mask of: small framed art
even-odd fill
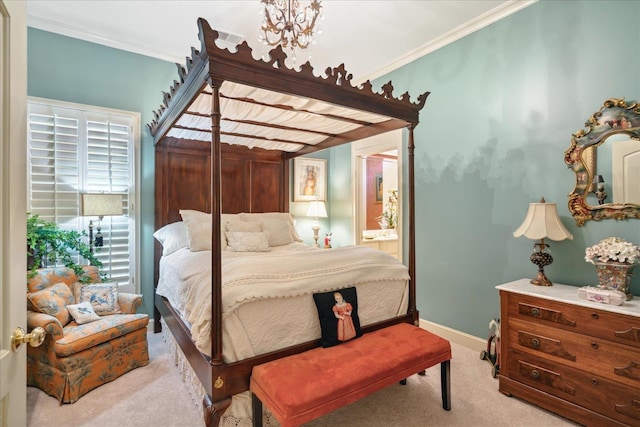
[[[383,199],[383,174],[381,173],[376,173],[375,176],[375,188],[376,202],[377,202],[381,203]]]
[[[309,158],[294,158],[294,176],[293,201],[310,201],[315,200],[326,201],[326,188],[327,182],[326,167],[327,161],[323,159]]]

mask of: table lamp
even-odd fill
[[[539,203],[530,203],[527,214],[522,224],[512,234],[517,238],[523,236],[533,240],[541,240],[534,244],[534,252],[530,258],[531,262],[538,266],[538,272],[536,277],[530,281],[532,284],[540,286],[551,286],[552,282],[544,275],[544,266],[550,265],[553,261],[552,256],[545,249],[550,246],[543,241],[546,238],[556,241],[567,239],[573,240],[573,236],[563,225],[558,215],[555,203],[546,203],[543,197]]]
[[[81,216],[98,216],[98,221],[97,232],[94,240],[93,231],[93,221],[90,219],[89,228],[89,236],[90,252],[93,252],[93,247],[103,247],[103,236],[101,232],[100,221],[106,216],[123,215],[123,196],[120,194],[86,193],[82,195],[82,205]]]
[[[314,217],[314,224],[312,228],[314,233],[313,237],[315,242],[313,247],[319,247],[318,240],[320,227],[319,223],[318,218],[324,218],[328,217],[324,201],[311,201],[308,206],[307,215],[309,217]]]

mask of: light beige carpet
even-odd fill
[[[360,426],[365,427],[390,426],[415,427],[431,426],[490,427],[558,427],[579,425],[519,400],[507,397],[498,392],[498,380],[491,377],[491,364],[479,359],[479,353],[452,343],[451,380],[452,411],[444,411],[441,405],[439,365],[428,370],[426,376],[411,376],[406,386],[394,385],[332,413],[309,423],[310,427]],[[56,399],[33,387],[28,388],[28,426],[35,427],[121,427],[186,427],[204,425],[200,407],[201,397],[197,397],[197,403],[190,397],[181,381],[161,335],[150,333],[150,363],[92,391],[73,404],[60,406]]]

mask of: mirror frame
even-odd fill
[[[581,129],[572,135],[571,144],[564,157],[565,162],[574,172],[576,176],[576,181],[574,189],[569,195],[568,207],[578,226],[582,226],[589,220],[615,219],[619,220],[635,218],[640,219],[640,205],[629,203],[607,203],[597,206],[587,204],[587,195],[591,192],[593,179],[596,174],[596,156],[595,149],[605,141],[607,137],[616,134],[624,134],[632,139],[640,141],[640,103],[634,102],[627,103],[623,98],[610,98],[604,102],[603,106],[589,118],[585,125],[585,129]]]

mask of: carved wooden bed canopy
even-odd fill
[[[325,76],[315,76],[308,61],[297,70],[285,66],[286,55],[280,46],[270,51],[268,60],[254,59],[251,49],[245,41],[233,52],[216,46],[218,35],[203,18],[198,20],[200,50],[193,49],[185,67],[178,65],[179,78],[164,95],[163,103],[148,126],[156,145],[156,229],[179,219],[178,209],[196,209],[212,213],[212,322],[211,358],[204,357],[190,342],[188,332],[168,303],[156,295],[156,331],[162,315],[206,390],[205,407],[207,424],[214,425],[228,405],[229,396],[247,390],[251,366],[311,348],[318,343],[309,343],[226,365],[222,353],[221,263],[219,247],[222,233],[220,222],[222,213],[288,211],[289,189],[289,160],[295,157],[401,128],[408,128],[407,154],[408,159],[409,191],[406,195],[409,206],[409,238],[408,267],[411,278],[415,278],[415,244],[413,132],[429,93],[425,92],[412,102],[408,93],[394,98],[392,82],[385,84],[377,94],[369,81],[357,86],[351,84],[352,77],[343,65],[325,70]],[[389,321],[395,323],[401,321],[418,322],[415,301],[415,282],[410,280],[408,315]],[[156,284],[161,247],[156,243]]]

